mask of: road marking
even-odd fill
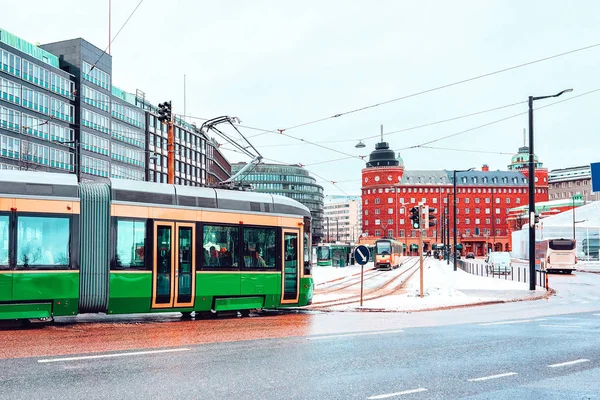
[[[369,335],[385,334],[398,333],[405,332],[402,330],[392,330],[390,331],[386,331],[364,332],[355,333],[341,334],[337,334],[333,335],[321,336],[308,337],[308,340],[319,340],[335,338],[346,337],[358,336]]]
[[[108,354],[88,356],[73,357],[50,359],[42,359],[38,360],[38,363],[49,363],[56,362],[73,361],[94,359],[109,358],[118,357],[133,356],[155,354],[174,352],[179,352],[192,350],[189,348],[178,348],[176,349],[169,349],[148,351],[144,351],[123,353]]]
[[[531,322],[535,322],[544,321],[547,319],[531,319],[527,320],[520,320],[506,321],[498,322],[486,323],[478,324],[481,326],[502,325],[509,324],[511,324],[526,323]]]
[[[550,324],[541,324],[538,326],[543,327],[550,327],[569,328],[580,328],[583,326],[579,325],[568,325]]]
[[[577,360],[566,362],[548,365],[547,367],[552,368],[567,366],[568,366],[581,363],[589,362],[591,360],[587,359],[579,359]]]
[[[418,388],[416,389],[406,390],[404,391],[386,394],[372,396],[367,398],[370,400],[383,399],[397,396],[415,393],[423,392],[429,390],[425,388]]]
[[[592,314],[595,316],[600,316],[600,314]]]
[[[494,379],[511,376],[519,374],[515,372],[508,372],[510,373],[506,373],[488,376],[484,377],[468,379],[469,382],[483,381],[487,380]]]

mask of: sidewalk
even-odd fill
[[[318,285],[324,283],[343,279],[344,278],[356,274],[360,274],[361,270],[361,266],[359,264],[356,264],[343,267],[323,266],[317,266],[313,265],[311,269],[313,278],[314,285]],[[373,262],[370,262],[364,265],[364,271],[370,270],[374,268]]]
[[[362,311],[418,311],[449,308],[479,304],[505,302],[536,299],[545,297],[547,291],[542,289],[530,292],[526,283],[512,281],[489,277],[483,277],[472,275],[461,270],[453,271],[452,265],[447,265],[445,261],[427,259],[424,270],[424,297],[420,299],[419,294],[420,279],[418,270],[410,279],[405,286],[403,293],[365,302]],[[351,307],[359,310],[361,307]]]

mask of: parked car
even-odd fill
[[[475,259],[475,256],[473,252],[469,252],[468,254],[467,252],[466,259]]]
[[[490,252],[485,261],[488,272],[494,274],[506,274],[510,272],[512,267],[511,258],[509,252]]]

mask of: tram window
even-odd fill
[[[246,269],[276,269],[276,251],[275,228],[244,228],[244,252],[243,267]]]
[[[69,240],[70,242],[70,219],[67,217],[44,217],[40,216],[32,217],[19,216],[17,223],[17,265],[25,268],[32,267],[56,267],[61,266],[68,267],[70,263]]]
[[[9,262],[9,216],[0,216],[0,267],[4,267],[8,266]]]
[[[144,260],[146,235],[146,230],[145,221],[137,220],[117,220],[116,268],[121,269],[146,269]]]
[[[238,249],[239,227],[226,226],[204,225],[203,230],[203,267],[210,269],[238,269]]]

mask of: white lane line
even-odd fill
[[[58,362],[73,361],[84,360],[97,359],[118,357],[133,356],[155,354],[188,351],[192,349],[188,348],[178,348],[176,349],[169,349],[148,351],[144,351],[123,353],[119,353],[98,355],[87,356],[73,357],[62,358],[48,359],[42,359],[38,360],[38,363],[47,363]]]
[[[551,324],[541,324],[538,326],[543,327],[548,327],[567,328],[582,328],[582,326],[580,325],[569,325]]]
[[[335,338],[346,337],[358,336],[371,335],[385,334],[398,333],[405,332],[402,330],[390,330],[386,331],[363,332],[356,333],[340,334],[329,335],[325,336],[321,336],[307,337],[308,340],[319,340]]]
[[[515,372],[508,372],[510,373],[506,373],[488,376],[484,377],[468,379],[469,382],[485,381],[486,380],[495,379],[511,376],[519,374]]]
[[[547,319],[530,319],[526,320],[520,320],[504,321],[498,322],[486,323],[478,324],[481,326],[503,325],[510,324],[526,323],[533,322],[545,321]]]
[[[600,316],[600,314],[592,314],[595,316]]]
[[[425,388],[418,388],[416,389],[406,390],[404,391],[386,394],[372,396],[367,399],[372,400],[383,399],[398,396],[415,393],[423,392],[429,390]]]
[[[548,365],[547,367],[551,368],[555,368],[560,367],[573,365],[581,363],[589,362],[591,360],[587,359],[577,359],[579,360],[574,360],[572,361],[554,364]]]

